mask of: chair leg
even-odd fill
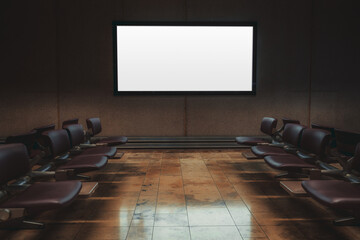
[[[110,159],[121,159],[124,154],[125,153],[120,152],[118,153],[117,153]]]
[[[353,217],[346,217],[348,218],[343,218],[334,220],[333,223],[336,226],[360,226],[360,221],[358,220]]]
[[[76,177],[76,179],[89,180],[91,180],[91,177],[86,175],[77,174]]]
[[[42,229],[46,226],[42,223],[36,222],[24,220],[22,219],[14,219],[16,220],[12,220],[0,223],[0,229]]]
[[[284,172],[286,173],[282,173],[275,176],[275,178],[293,178],[306,177],[306,175],[304,174],[299,173],[295,172]]]
[[[284,172],[286,173],[281,173],[275,176],[275,178],[290,178],[295,177],[293,173],[289,172]]]

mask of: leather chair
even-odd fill
[[[336,143],[335,128],[327,126],[314,123],[312,123],[311,126],[311,128],[324,130],[329,132],[331,133],[331,137],[330,146],[332,148],[336,148]]]
[[[284,143],[279,145],[263,145],[265,146],[260,145],[251,147],[251,151],[257,156],[260,157],[264,157],[270,155],[287,155],[290,151],[294,151],[299,145],[301,137],[302,132],[306,127],[298,124],[288,123],[284,128],[283,135],[283,139]]]
[[[79,119],[77,118],[73,118],[75,119],[70,119],[63,121],[62,125],[62,129],[64,129],[67,125],[78,124]]]
[[[360,141],[360,133],[348,131],[341,130],[339,129],[335,129],[335,135],[336,139],[337,147],[338,152],[346,156],[348,156],[350,157],[354,155],[355,149],[357,145]]]
[[[3,197],[0,206],[0,227],[5,228],[42,228],[44,224],[27,221],[26,218],[48,210],[60,208],[69,204],[78,196],[82,186],[81,182],[77,181],[49,182],[41,182],[30,185],[24,184],[20,185],[9,184],[10,181],[20,178],[32,170],[29,163],[29,157],[25,145],[21,144],[7,144],[0,146],[0,186],[4,186],[1,192],[3,195],[7,195],[10,197]],[[14,194],[11,194],[11,189],[15,189]]]
[[[260,131],[265,134],[269,136],[273,139],[274,139],[276,131],[277,121],[277,119],[270,117],[264,117],[261,122],[261,124]],[[238,144],[253,146],[258,144],[259,143],[270,143],[272,139],[267,138],[253,137],[240,136],[242,137],[236,137],[235,140]]]
[[[50,125],[46,125],[34,128],[33,131],[34,129],[37,133],[37,134],[41,135],[44,132],[52,130],[55,130],[55,124],[48,124]]]
[[[283,125],[282,126],[278,131],[278,132],[282,132],[284,129],[286,125],[286,124],[291,123],[296,124],[300,124],[300,121],[298,120],[286,118],[282,118]]]
[[[81,154],[74,156],[70,156],[69,152],[71,149],[70,140],[67,131],[63,129],[58,130],[54,130],[43,133],[44,136],[47,142],[47,146],[50,148],[51,154],[53,159],[57,158],[59,163],[64,163],[56,169],[61,170],[74,170],[76,174],[100,169],[106,165],[108,158],[104,155],[96,154],[98,155],[89,155]]]
[[[127,137],[123,136],[115,136],[111,137],[103,138],[95,140],[90,139],[90,142],[98,143],[102,143],[108,145],[108,146],[112,146],[124,144],[128,141]],[[87,127],[91,138],[98,134],[102,131],[101,123],[99,118],[90,118],[86,119]]]
[[[253,146],[264,143],[279,142],[283,141],[282,140],[282,136],[281,134],[286,124],[291,123],[299,124],[301,123],[297,120],[282,118],[283,125],[282,126],[279,130],[276,130],[277,120],[277,119],[270,117],[265,117],[262,119],[260,131],[267,135],[271,137],[271,140],[270,138],[252,137],[236,137],[235,139],[238,144]]]
[[[276,177],[292,176],[296,176],[296,173],[301,173],[303,169],[310,168],[317,168],[319,161],[326,161],[326,149],[328,146],[331,136],[329,132],[324,130],[318,129],[313,129],[307,128],[303,130],[299,149],[296,153],[297,155],[292,154],[278,155],[269,155],[264,157],[265,162],[271,167],[278,170],[287,171],[286,174],[279,175]]]
[[[55,124],[48,124],[50,125],[46,125],[34,128],[33,130],[35,130],[37,134],[36,137],[36,141],[37,147],[43,150],[45,150],[44,146],[45,146],[46,142],[45,144],[44,135],[43,137],[42,133],[48,131],[55,130]]]
[[[348,181],[340,180],[311,180],[302,182],[302,186],[309,195],[314,199],[320,203],[331,208],[342,210],[350,213],[353,217],[335,220],[333,224],[340,225],[359,225],[360,211],[360,178],[348,178]],[[358,143],[356,147],[354,156],[351,162],[353,170],[360,171],[360,143]]]
[[[36,140],[37,132],[34,130],[31,131],[23,134],[15,135],[8,136],[5,141],[6,144],[15,143],[21,143],[25,145],[28,151],[30,158],[32,158],[40,154],[40,150],[38,150],[34,149],[34,144],[35,146]]]
[[[110,158],[114,157],[115,156],[117,151],[116,147],[110,146],[95,146],[82,149],[79,146],[84,143],[85,138],[84,131],[82,125],[78,124],[72,124],[70,125],[66,125],[64,129],[66,130],[69,136],[71,145],[72,148],[79,147],[81,154],[94,155],[104,155]]]

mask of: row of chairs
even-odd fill
[[[252,153],[259,158],[264,158],[264,160],[270,167],[279,170],[286,172],[275,177],[279,178],[298,178],[309,177],[310,180],[300,181],[302,187],[307,194],[322,204],[329,207],[349,212],[352,217],[333,221],[337,225],[348,225],[359,224],[360,210],[360,133],[346,131],[316,124],[312,124],[311,128],[305,126],[298,123],[284,123],[281,134],[281,138],[276,140],[267,138],[267,141],[259,141],[258,138],[251,139],[250,137],[239,137],[235,139],[239,144],[248,145],[251,149]],[[261,125],[261,130],[268,135],[276,128],[276,118],[263,118]]]
[[[10,136],[6,139],[5,144],[0,145],[0,227],[8,229],[13,228],[43,228],[43,224],[27,220],[33,216],[48,210],[60,208],[69,204],[82,194],[83,185],[91,186],[90,190],[93,191],[98,185],[97,183],[83,182],[79,180],[90,180],[89,176],[80,175],[83,173],[100,169],[106,165],[109,158],[117,158],[117,149],[115,145],[124,144],[128,141],[124,136],[104,138],[95,137],[102,130],[99,118],[88,118],[87,123],[88,131],[84,130],[77,118],[64,121],[61,129],[56,129],[54,124],[35,128],[28,133]],[[85,195],[90,194],[86,191]]]

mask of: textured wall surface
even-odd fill
[[[359,1],[321,0],[290,1],[282,0],[267,1],[263,0],[105,0],[56,0],[14,1],[6,0],[0,3],[0,43],[1,53],[0,76],[1,80],[0,111],[1,117],[0,136],[25,132],[36,126],[52,123],[60,124],[65,119],[78,117],[85,126],[85,118],[98,116],[102,119],[103,135],[154,136],[178,136],[259,134],[259,124],[263,116],[298,118],[305,125],[311,121],[350,130],[360,131],[360,112],[357,107],[360,101],[358,72],[360,47],[359,19],[356,10]],[[162,21],[258,21],[257,70],[257,96],[113,96],[113,70],[112,25],[113,20]]]
[[[312,70],[311,121],[325,124],[336,127],[360,132],[360,109],[359,107],[360,99],[360,26],[359,10],[360,6],[360,1],[348,1],[344,2],[332,0],[331,1],[323,0],[314,2],[314,12]]]

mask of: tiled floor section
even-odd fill
[[[108,239],[164,239],[168,240],[181,239],[224,239],[228,240],[239,239],[264,239],[271,240],[284,239],[288,240],[299,239],[349,240],[360,239],[360,227],[334,227],[330,221],[339,216],[332,211],[323,207],[308,197],[302,198],[290,197],[279,185],[278,181],[272,177],[278,173],[271,169],[261,160],[247,160],[242,157],[241,150],[218,150],[180,151],[176,150],[138,151],[133,150],[126,152],[122,159],[110,160],[108,166],[101,171],[91,173],[93,180],[99,181],[100,186],[94,195],[87,199],[79,199],[69,206],[61,210],[44,213],[35,219],[47,223],[47,228],[39,230],[0,231],[0,239],[47,239],[77,240]]]

